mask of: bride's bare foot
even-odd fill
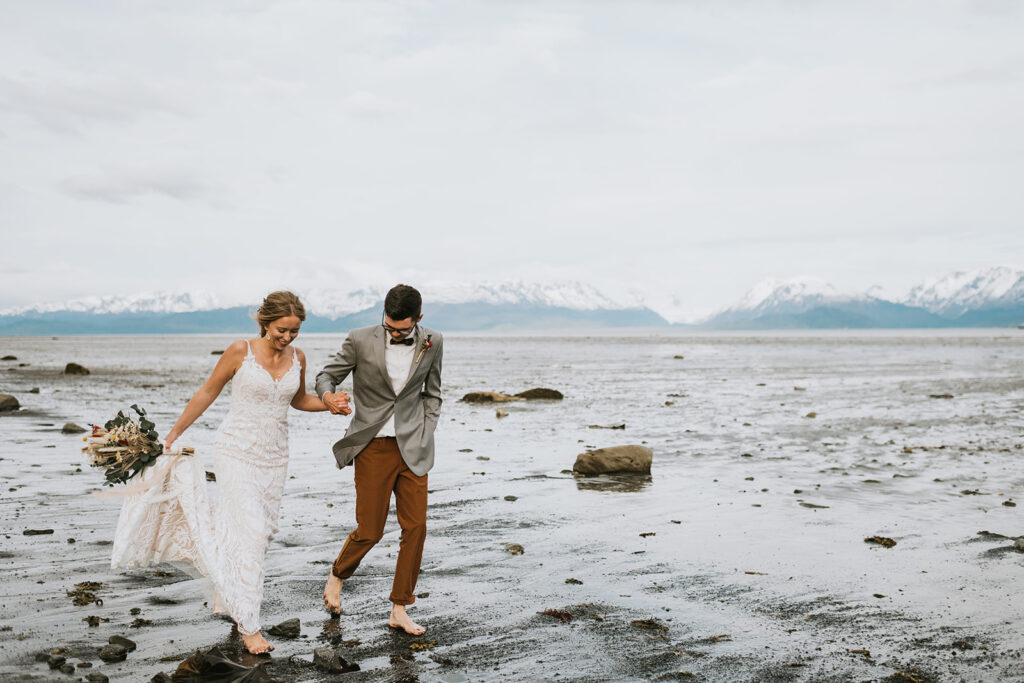
[[[326,610],[333,616],[338,616],[342,613],[340,599],[343,582],[341,579],[334,575],[332,570],[329,576],[324,589],[323,598]]]
[[[250,635],[242,635],[241,637],[243,644],[249,653],[256,655],[268,653],[275,648],[264,638],[260,632]]]
[[[425,627],[415,623],[408,615],[404,605],[393,604],[389,618],[388,625],[393,628],[400,628],[412,635],[423,635],[426,631]]]

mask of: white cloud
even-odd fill
[[[251,297],[279,286],[350,289],[409,281],[497,280],[586,281],[615,296],[637,290],[684,318],[731,303],[763,277],[812,273],[843,289],[902,288],[942,272],[1024,259],[1018,219],[1024,209],[1016,181],[1024,172],[1022,18],[1012,2],[820,3],[531,3],[238,1],[228,3],[64,4],[65,20],[55,23],[44,2],[9,6],[0,29],[0,201],[5,239],[31,273],[0,273],[0,307],[87,294],[190,289],[193,281],[228,298]],[[91,272],[87,282],[40,265],[78,260],[84,234],[103,243],[123,265],[115,276]],[[165,273],[134,266],[144,243],[176,266]],[[110,239],[127,231],[146,235],[137,248]]]

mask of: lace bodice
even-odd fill
[[[228,413],[220,427],[215,442],[219,452],[260,465],[269,466],[286,466],[288,433],[287,414],[289,406],[298,389],[301,369],[296,353],[293,348],[292,364],[280,379],[275,380],[268,371],[259,364],[247,342],[248,352],[231,382],[231,404]]]

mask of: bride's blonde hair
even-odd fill
[[[281,290],[273,292],[267,295],[257,311],[256,318],[260,328],[260,337],[265,336],[269,325],[273,321],[284,317],[294,315],[302,321],[306,319],[305,309],[300,299],[293,292]]]

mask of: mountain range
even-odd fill
[[[875,288],[862,293],[842,293],[826,282],[809,278],[761,281],[736,303],[690,326],[697,328],[725,329],[924,328],[953,327],[1003,327],[1024,324],[1024,270],[1008,267],[994,267],[967,272],[958,272],[921,283],[901,297],[887,297]],[[683,324],[673,318],[673,311],[655,311],[636,295],[624,300],[610,297],[588,284],[577,282],[542,283],[510,282],[441,283],[423,287],[432,327],[452,331],[626,327],[659,327]],[[204,291],[82,298],[58,304],[43,304],[0,311],[0,335],[240,332],[252,330],[254,305],[223,301]],[[347,293],[325,289],[302,292],[308,309],[304,332],[339,332],[379,322],[385,289],[367,288]]]

